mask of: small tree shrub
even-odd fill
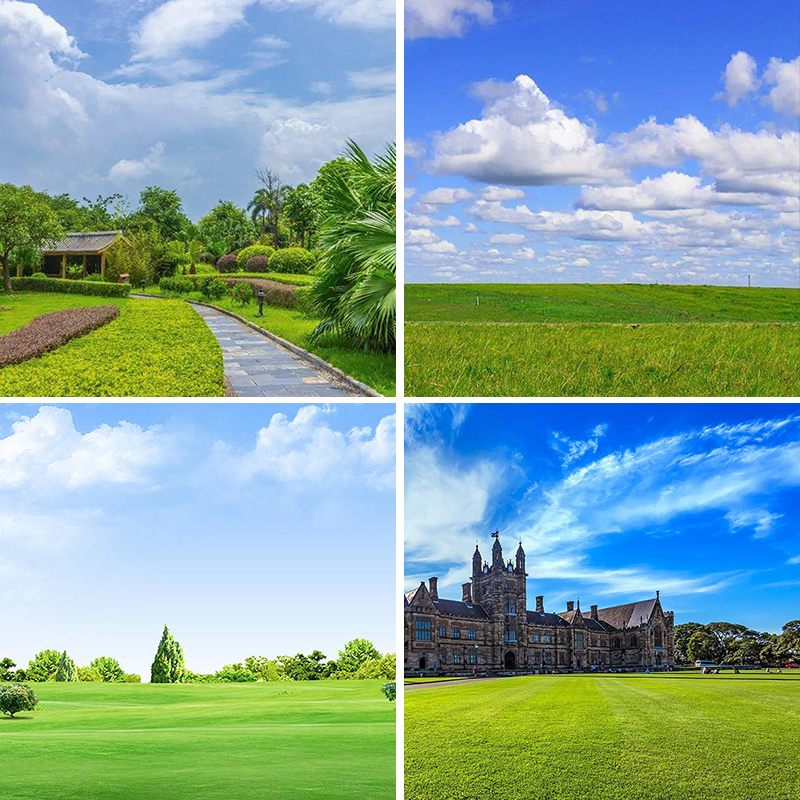
[[[237,256],[234,254],[228,254],[221,257],[217,262],[216,266],[220,273],[231,273],[237,271],[238,267],[237,260]]]
[[[233,287],[239,285],[250,286],[253,295],[257,295],[260,290],[265,294],[265,304],[287,308],[294,308],[296,305],[296,287],[290,285],[278,283],[267,279],[242,279],[236,278],[227,280],[228,287]]]
[[[117,660],[111,657],[102,656],[95,659],[90,663],[90,668],[96,671],[101,677],[103,682],[118,682],[123,680],[124,673]]]
[[[98,671],[90,667],[78,667],[77,670],[78,680],[82,682],[103,682],[103,678]]]
[[[381,690],[387,700],[391,702],[396,700],[396,682],[394,681],[384,683]]]
[[[151,683],[179,683],[184,681],[187,673],[182,649],[179,643],[173,636],[165,625],[151,668]]]
[[[246,261],[246,272],[264,273],[269,271],[269,259],[265,256],[253,256]]]
[[[29,663],[27,674],[27,680],[42,682],[48,681],[53,679],[58,668],[61,658],[61,653],[55,650],[49,649],[36,654],[34,658]]]
[[[141,683],[141,676],[137,674],[125,673],[122,678],[122,682],[127,683]]]
[[[286,248],[277,251],[269,260],[269,266],[271,271],[282,273],[307,274],[313,267],[315,263],[313,255],[308,251],[302,248]]]
[[[231,287],[230,287],[228,292],[232,302],[243,307],[249,304],[253,297],[253,291],[249,285],[245,283],[236,283]]]
[[[78,680],[78,675],[76,666],[73,660],[68,655],[65,650],[62,654],[58,668],[55,674],[55,682],[74,682]]]
[[[30,711],[35,710],[37,703],[36,695],[30,687],[24,684],[13,683],[0,686],[0,712],[13,718],[14,715],[22,711]]]
[[[244,270],[249,259],[258,256],[265,257],[268,261],[275,252],[274,248],[268,245],[259,244],[246,247],[240,251],[237,257],[238,270]]]
[[[227,284],[222,280],[215,276],[206,276],[200,280],[200,290],[204,296],[211,300],[218,300],[225,296],[227,292]]]

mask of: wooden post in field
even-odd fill
[[[62,259],[61,276],[62,278],[66,278],[67,265],[67,256],[65,253],[63,256],[62,254]]]
[[[479,296],[476,295],[476,306],[478,306],[480,305],[479,300]]]

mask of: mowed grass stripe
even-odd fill
[[[406,321],[563,322],[615,322],[628,323],[663,322],[800,321],[800,290],[785,288],[754,288],[697,286],[619,284],[407,284],[404,288],[404,312]]]
[[[112,684],[37,684],[41,708],[22,719],[0,721],[0,764],[3,800],[186,800],[296,800],[300,798],[373,798],[382,800],[395,796],[395,708],[381,696],[379,681],[325,683],[164,686]]]
[[[592,324],[491,326],[450,323],[422,323],[405,326],[406,395],[415,396],[795,396],[800,394],[800,323],[766,324],[649,324],[636,327]]]
[[[504,679],[472,685],[433,686],[406,693],[406,800],[545,800],[705,800],[710,797],[723,797],[727,800],[789,800],[800,791],[799,747],[796,735],[800,702],[800,685],[796,682],[717,682],[673,680],[653,676],[630,678],[613,676],[549,677]]]

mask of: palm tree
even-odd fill
[[[254,223],[260,224],[262,235],[268,230],[272,234],[274,248],[279,248],[279,220],[281,216],[287,193],[291,187],[281,183],[280,176],[268,168],[257,170],[256,174],[263,187],[255,192],[253,200],[247,205]]]
[[[339,168],[326,171],[320,178],[321,207],[320,240],[322,251],[311,289],[312,300],[322,320],[312,333],[314,340],[334,333],[365,349],[394,352],[396,341],[396,154],[394,145],[387,147],[385,154],[371,161],[354,141],[349,141],[345,153],[346,159]]]

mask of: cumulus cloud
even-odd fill
[[[405,0],[405,36],[410,40],[427,37],[438,38],[461,37],[475,24],[488,25],[496,22],[492,0]]]
[[[614,160],[609,146],[597,142],[595,131],[580,120],[569,116],[552,102],[529,76],[521,75],[509,83],[491,80],[474,85],[473,91],[484,103],[482,116],[459,125],[453,129],[435,137],[431,169],[442,174],[459,174],[482,182],[532,186],[554,184],[588,184],[627,181],[626,173]]]
[[[428,192],[420,197],[421,202],[433,205],[445,205],[472,199],[475,195],[467,189],[441,187]]]
[[[267,425],[259,430],[254,447],[243,452],[237,452],[222,444],[218,445],[214,460],[225,464],[225,468],[242,480],[263,477],[302,489],[309,483],[322,482],[333,485],[358,483],[385,491],[393,491],[395,486],[395,415],[385,416],[375,428],[357,426],[343,433],[326,423],[326,416],[330,411],[318,406],[304,406],[297,411],[293,418],[281,413],[273,414]]]
[[[734,107],[742,99],[758,89],[760,83],[756,75],[757,64],[754,58],[744,51],[739,51],[733,55],[727,65],[722,80],[725,90],[715,97],[726,100],[730,107]]]
[[[109,171],[108,176],[111,180],[140,180],[151,175],[158,170],[162,162],[166,147],[165,142],[158,142],[150,148],[145,156],[139,160],[131,159],[122,159],[115,163]]]
[[[449,215],[444,218],[435,218],[428,215],[420,215],[407,212],[405,216],[406,225],[412,227],[423,227],[427,228],[438,227],[458,227],[461,223],[459,219],[453,215]]]
[[[800,55],[792,61],[786,62],[772,57],[764,74],[764,83],[773,86],[766,99],[775,111],[792,116],[800,116]]]

